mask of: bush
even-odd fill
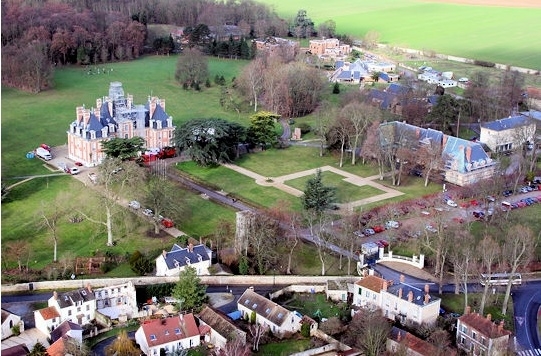
[[[297,125],[301,130],[301,134],[305,135],[311,131],[311,128],[309,124],[305,123],[299,123],[301,124]]]
[[[304,337],[310,337],[310,324],[306,323],[303,323],[301,326],[301,335]]]
[[[256,322],[256,312],[254,311],[252,311],[250,315],[250,323],[253,324]]]
[[[495,67],[495,63],[487,61],[478,60],[474,60],[474,64],[479,66],[486,67]]]

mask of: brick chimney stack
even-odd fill
[[[402,297],[403,292],[402,288],[399,288],[398,293],[398,298],[401,299]]]
[[[388,287],[388,282],[387,280],[383,280],[382,286],[382,290],[385,291],[387,291]]]
[[[90,283],[87,283],[86,288],[89,293],[92,293],[92,289]]]
[[[489,322],[490,320],[491,322],[492,318],[491,314],[487,314],[486,318]]]
[[[413,298],[414,296],[412,291],[411,290],[408,294],[408,302],[412,302],[413,300]]]
[[[400,276],[400,283],[404,283],[405,281],[405,277],[402,273]]]
[[[501,332],[503,331],[504,327],[504,320],[501,320],[499,324],[498,325],[498,331]]]
[[[465,312],[465,314],[470,314],[471,312],[471,306],[467,306]]]
[[[425,293],[428,294],[429,294],[429,285],[427,284],[425,284],[424,289]]]
[[[430,296],[429,294],[425,294],[424,297],[424,303],[425,305],[429,303],[430,301]]]

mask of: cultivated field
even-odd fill
[[[403,0],[351,0],[329,1],[294,0],[262,0],[273,7],[281,17],[293,19],[299,9],[304,9],[316,25],[327,20],[335,20],[337,27],[337,31],[360,39],[369,31],[377,31],[380,35],[380,42],[403,47],[434,51],[447,54],[541,70],[541,2],[534,0],[444,0],[437,1]]]

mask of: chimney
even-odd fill
[[[471,156],[472,150],[470,146],[467,146],[466,149],[466,158],[468,162],[471,162]]]
[[[465,314],[470,314],[471,312],[471,307],[469,306],[467,306],[465,312]]]
[[[399,288],[398,293],[398,298],[401,299],[402,297],[403,292],[402,288]]]
[[[165,259],[166,258],[167,252],[166,250],[162,250],[162,255]]]
[[[86,288],[89,293],[92,293],[92,289],[90,283],[87,283]]]
[[[382,290],[385,291],[387,291],[388,287],[388,282],[385,280],[383,280],[382,286]]]
[[[492,317],[490,313],[488,315],[487,313],[486,319],[489,321],[493,320],[492,319]]]
[[[400,283],[404,283],[405,281],[405,277],[402,273],[400,276]]]
[[[53,291],[53,296],[56,301],[58,299],[58,295],[57,291]]]
[[[429,303],[430,301],[430,296],[429,294],[425,294],[424,297],[424,303],[425,305]]]
[[[156,98],[151,98],[151,100],[149,104],[149,118],[152,119],[156,108]]]
[[[412,302],[413,300],[413,298],[414,296],[412,291],[411,290],[408,294],[408,302]]]
[[[191,242],[188,246],[188,250],[190,253],[193,252],[193,245]]]
[[[429,294],[429,285],[427,284],[425,284],[424,288],[425,294]]]
[[[503,331],[504,327],[504,320],[501,320],[499,324],[498,325],[498,331],[501,332]]]
[[[400,342],[401,340],[401,333],[399,330],[397,337],[397,341]]]

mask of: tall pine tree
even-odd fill
[[[206,286],[201,284],[201,279],[197,276],[196,271],[193,267],[186,267],[185,270],[180,272],[179,279],[173,290],[173,297],[178,300],[178,306],[180,310],[190,310],[192,309],[199,310],[202,305],[206,300]]]
[[[315,176],[308,180],[302,199],[303,208],[307,211],[312,211],[319,215],[325,210],[330,208],[335,201],[335,188],[331,187],[327,187],[323,185],[321,170],[318,169]]]

